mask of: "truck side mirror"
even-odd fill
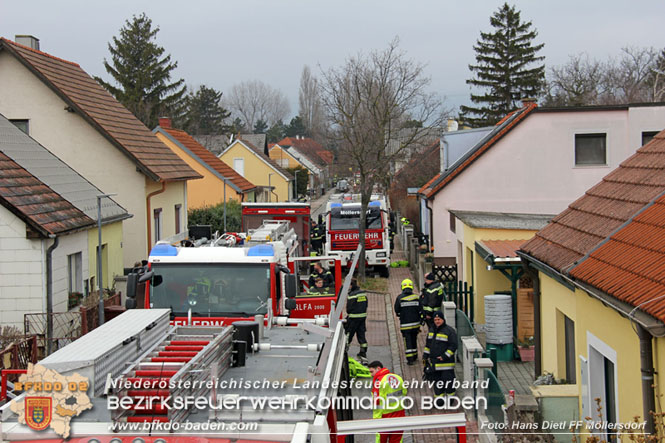
[[[291,311],[295,309],[297,305],[296,300],[295,298],[287,298],[285,301],[285,308]]]
[[[297,276],[294,274],[285,274],[285,293],[287,298],[294,298],[298,295],[297,280]]]
[[[127,287],[126,291],[128,299],[135,299],[137,294],[137,288],[139,279],[137,273],[129,273],[127,276]]]

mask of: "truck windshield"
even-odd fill
[[[331,208],[330,219],[330,231],[347,230],[359,230],[360,205],[355,205],[351,207]],[[383,229],[382,222],[381,211],[377,208],[371,208],[367,210],[366,223],[366,229]]]
[[[153,263],[151,268],[155,275],[155,286],[150,286],[150,308],[170,308],[173,314],[186,316],[190,307],[193,315],[204,316],[253,316],[259,314],[266,314],[270,295],[270,267],[262,264],[194,263],[165,264]]]

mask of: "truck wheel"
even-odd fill
[[[390,268],[389,266],[385,266],[380,268],[380,276],[385,278],[389,278],[390,274]]]

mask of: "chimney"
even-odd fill
[[[159,126],[162,128],[166,129],[170,129],[172,128],[171,119],[167,117],[160,117],[159,120]]]
[[[15,35],[15,41],[16,43],[30,48],[36,50],[40,50],[39,39],[31,35]]]
[[[448,119],[447,124],[447,132],[453,132],[458,130],[459,126],[458,122],[454,119]]]

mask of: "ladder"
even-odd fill
[[[163,406],[162,399],[168,399],[164,404],[171,405],[175,397],[192,396],[196,397],[209,395],[211,390],[207,385],[207,381],[215,382],[230,366],[232,361],[233,335],[233,327],[185,326],[174,326],[166,334],[164,338],[130,365],[120,376],[117,385],[119,389],[116,394],[122,402],[132,403],[130,409],[120,408],[113,412],[113,420],[128,422],[182,422],[191,411],[179,410]],[[132,401],[125,400],[128,396]],[[188,382],[183,385],[185,378]]]

